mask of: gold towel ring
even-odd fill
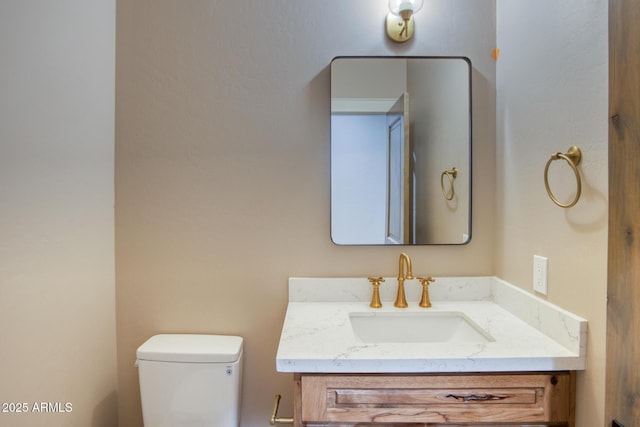
[[[553,202],[557,205],[563,208],[568,208],[574,206],[580,198],[582,185],[580,173],[577,167],[580,164],[582,155],[580,149],[575,146],[571,146],[566,154],[558,152],[552,154],[545,167],[544,174],[544,179],[546,191]],[[575,198],[569,204],[564,204],[557,200],[550,188],[548,180],[548,170],[551,162],[558,159],[563,159],[568,162],[576,177],[577,187]]]
[[[454,182],[457,177],[457,170],[455,166],[450,170],[446,170],[442,172],[441,177],[441,188],[443,196],[447,200],[452,200],[455,195]],[[445,174],[447,176],[449,181],[450,190],[448,193],[445,189],[444,178]]]

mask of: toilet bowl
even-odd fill
[[[238,427],[240,415],[243,338],[234,336],[182,334],[160,334],[150,338],[138,348],[136,352],[144,427]]]

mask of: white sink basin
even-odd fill
[[[481,343],[495,341],[490,335],[461,312],[451,311],[444,312],[439,311],[431,312],[383,312],[379,313],[371,312],[355,312],[349,313],[350,324],[355,336],[361,341],[367,343],[450,343],[454,342]]]

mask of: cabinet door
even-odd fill
[[[574,376],[568,372],[534,374],[454,375],[301,375],[301,420],[309,424],[326,422],[339,423],[440,423],[527,422],[535,423],[554,422],[572,424]]]

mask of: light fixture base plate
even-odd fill
[[[413,37],[414,31],[414,19],[412,15],[406,23],[407,27],[406,31],[404,28],[405,23],[401,17],[388,12],[386,20],[386,31],[389,38],[395,42],[402,43],[407,41]]]

